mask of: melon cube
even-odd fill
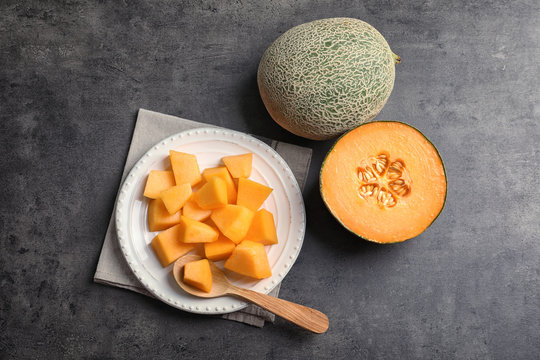
[[[185,183],[181,185],[176,185],[168,189],[161,192],[160,196],[165,206],[170,214],[173,214],[179,211],[190,197],[192,193],[191,184]]]
[[[179,212],[175,213],[171,215],[166,208],[162,200],[158,198],[150,201],[148,208],[148,225],[151,232],[157,231],[164,230],[180,222],[181,216]]]
[[[218,177],[212,177],[195,195],[195,200],[199,206],[201,208],[206,210],[218,208],[227,205],[227,187],[225,181]]]
[[[216,241],[204,244],[205,257],[213,261],[217,261],[225,259],[229,257],[234,249],[236,245],[234,242],[224,236],[224,235],[220,234],[220,235]]]
[[[230,205],[214,210],[211,216],[211,219],[225,236],[237,244],[242,241],[250,227],[254,214],[252,211],[245,207],[237,205]]]
[[[246,235],[245,240],[249,240],[259,242],[264,245],[268,245],[277,244],[278,242],[277,234],[273,216],[273,214],[265,209],[261,209],[255,213],[250,227]]]
[[[219,177],[225,181],[227,188],[227,197],[228,203],[232,204],[236,203],[237,196],[237,192],[236,187],[226,167],[222,166],[220,167],[208,168],[203,171],[202,175],[205,181],[209,181],[211,178],[216,176]]]
[[[178,185],[188,183],[192,186],[196,185],[201,180],[201,176],[197,160],[195,155],[176,151],[170,149],[170,161],[176,184]]]
[[[144,191],[144,196],[153,199],[157,199],[162,191],[170,188],[175,185],[175,181],[174,176],[172,171],[156,170],[152,170],[148,176]]]
[[[183,243],[179,241],[180,225],[177,224],[155,236],[152,241],[151,245],[159,260],[163,267],[165,267],[169,265],[180,257],[186,254],[194,249],[195,245]]]
[[[191,199],[192,200],[189,200],[184,204],[182,214],[194,220],[201,221],[205,220],[209,218],[212,212],[212,210],[206,210],[199,207],[195,200]]]
[[[257,211],[267,198],[274,189],[268,187],[264,185],[248,179],[240,178],[238,181],[238,187],[237,204],[248,208],[253,211]]]
[[[226,156],[222,158],[223,163],[225,164],[228,170],[233,178],[247,178],[251,175],[253,154],[251,152],[246,154],[237,155],[231,156]]]
[[[187,263],[184,267],[184,274],[183,279],[185,283],[196,288],[205,292],[210,292],[212,287],[212,275],[209,262],[206,258],[199,260]]]
[[[262,243],[245,240],[238,245],[237,245],[232,254],[225,263],[224,267],[239,274],[258,279],[269,278],[272,274],[265,249]]]
[[[217,230],[210,226],[201,222],[191,219],[182,215],[180,223],[179,241],[186,243],[201,243],[212,242],[218,239],[219,233]]]

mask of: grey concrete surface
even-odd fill
[[[370,359],[538,359],[540,355],[540,190],[540,91],[540,7],[538,1],[289,1],[27,1],[2,1],[0,5],[0,358],[91,358]],[[281,320],[259,329],[220,319],[181,312],[141,295],[91,282],[139,107],[176,115],[312,147],[314,154],[305,199],[309,224],[302,252],[282,286],[281,297],[319,309],[329,315],[331,326],[325,335],[311,335]],[[403,120],[422,130],[440,150],[448,172],[448,201],[442,214],[424,234],[403,244],[379,246],[356,239],[333,220],[320,200],[317,177],[322,158],[333,142],[313,142],[293,136],[272,122],[259,97],[254,76],[264,48],[290,27],[313,19],[336,16],[358,17],[372,24],[386,37],[394,52],[402,56],[392,96],[378,119]]]

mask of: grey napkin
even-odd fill
[[[122,182],[135,163],[156,143],[169,136],[189,129],[201,127],[214,127],[210,125],[146,110],[139,109],[137,120],[122,177]],[[152,296],[138,281],[129,268],[120,250],[116,234],[113,211],[105,237],[104,242],[94,277],[94,282],[127,289],[147,295]],[[276,150],[289,165],[297,180],[303,190],[311,159],[311,149],[258,137]],[[254,305],[250,305],[245,308],[236,312],[222,315],[223,318],[245,323],[262,328],[265,321],[274,322],[274,315]],[[277,297],[279,292],[279,285],[269,294]]]

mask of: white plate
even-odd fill
[[[299,254],[305,233],[305,210],[300,188],[291,170],[279,154],[263,142],[245,134],[227,129],[209,128],[200,128],[179,133],[161,141],[150,149],[136,164],[124,181],[116,205],[116,226],[120,246],[129,266],[135,275],[148,291],[164,302],[174,307],[194,313],[215,314],[228,313],[246,307],[246,303],[232,297],[223,297],[211,299],[198,298],[185,293],[176,283],[171,273],[172,265],[163,269],[149,244],[157,232],[150,232],[147,223],[148,200],[143,196],[143,192],[147,176],[151,170],[163,170],[169,166],[168,154],[171,149],[196,155],[201,169],[218,166],[223,156],[253,152],[253,169],[250,178],[274,189],[262,207],[270,211],[274,216],[279,243],[272,246],[266,246],[269,262],[272,269],[272,277],[256,281],[227,272],[229,279],[236,285],[266,294],[276,287],[288,272]],[[222,268],[223,261],[216,263]]]

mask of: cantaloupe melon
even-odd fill
[[[223,266],[227,269],[236,272],[236,273],[258,279],[269,278],[272,274],[264,246],[260,243],[247,240],[243,240],[239,245],[237,245],[232,254],[227,260]]]
[[[322,198],[330,211],[344,227],[362,238],[379,243],[390,243],[403,241],[419,235],[432,223],[442,210],[446,197],[446,176],[442,160],[435,147],[420,132],[409,125],[397,122],[383,122],[379,121],[362,125],[342,136],[329,152],[322,166],[320,177],[320,186]]]
[[[253,154],[251,153],[244,154],[236,155],[222,157],[222,160],[225,165],[233,178],[247,178],[251,175]]]
[[[273,190],[273,189],[257,182],[243,178],[239,178],[238,181],[238,188],[237,205],[244,206],[253,211],[257,211],[264,202],[268,197]]]
[[[216,241],[218,239],[219,233],[216,229],[206,224],[189,218],[185,216],[181,216],[181,220],[179,224],[179,234],[178,241],[185,243],[204,243]]]
[[[174,173],[175,181],[177,185],[188,183],[192,186],[195,186],[202,179],[200,172],[197,160],[195,155],[176,151],[170,149],[170,161],[173,173]]]
[[[254,212],[243,206],[229,204],[224,207],[214,210],[211,216],[211,220],[214,222],[221,232],[225,236],[237,244],[242,241],[250,227],[254,214]]]
[[[204,185],[201,188],[194,196],[194,199],[199,207],[206,210],[213,209],[225,206],[227,203],[228,198],[227,195],[227,186],[224,180],[219,177],[213,177]]]
[[[228,203],[235,204],[237,197],[237,192],[236,187],[230,174],[226,167],[220,166],[221,167],[208,168],[203,171],[202,176],[207,183],[211,178],[216,176],[220,178],[225,181],[227,189],[227,199]]]
[[[175,185],[175,181],[174,176],[172,171],[160,170],[152,170],[148,176],[144,191],[144,196],[149,198],[154,199],[158,198],[163,190],[167,190]]]
[[[180,225],[177,224],[155,236],[152,241],[151,245],[163,267],[165,267],[169,265],[180,257],[186,254],[194,249],[195,245],[184,243],[179,241],[180,231]]]
[[[171,215],[166,208],[162,200],[158,198],[150,201],[148,207],[148,225],[151,232],[157,231],[164,230],[180,222],[181,216],[179,212]]]
[[[212,275],[209,262],[207,259],[202,259],[200,260],[194,261],[187,263],[184,267],[184,274],[183,279],[185,283],[206,292],[210,292],[212,287]]]
[[[330,18],[310,22],[295,27],[282,34],[265,52],[259,64],[257,79],[261,96],[269,113],[277,123],[294,134],[316,140],[333,138],[361,124],[372,120],[384,106],[393,88],[395,73],[395,64],[401,60],[393,53],[383,36],[372,26],[360,20],[351,18]]]
[[[265,209],[261,209],[256,212],[254,216],[250,227],[245,237],[245,240],[249,240],[259,242],[265,245],[270,245],[277,244],[278,242],[277,234],[273,214]]]
[[[185,202],[189,199],[192,194],[191,184],[186,183],[181,185],[176,185],[168,189],[161,192],[160,197],[164,204],[170,214],[173,214],[179,211],[184,206]]]
[[[203,221],[209,218],[212,212],[212,210],[208,209],[203,209],[199,207],[195,200],[192,198],[185,203],[182,210],[182,215],[186,216],[192,219],[199,221]]]

